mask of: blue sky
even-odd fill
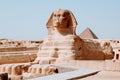
[[[19,40],[41,40],[45,38],[47,34],[46,23],[48,20],[50,16],[53,11],[59,8],[66,9],[72,11],[77,20],[78,24],[77,29],[76,28],[78,36],[84,29],[88,27],[101,39],[120,39],[120,0],[0,0],[0,38],[5,38]]]

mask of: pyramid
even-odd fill
[[[86,28],[79,36],[80,38],[85,39],[98,39],[98,37],[94,34],[90,28]]]

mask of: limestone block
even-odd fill
[[[6,65],[5,67],[5,71],[3,71],[9,74],[11,74],[12,66],[13,65]]]
[[[41,72],[42,74],[42,66],[38,64],[35,64],[29,67],[27,77],[33,77],[42,76]],[[25,75],[25,77],[26,77],[26,76]]]
[[[33,73],[36,73],[36,68],[32,67],[31,72],[31,73],[35,74]]]
[[[30,60],[31,62],[34,61],[37,56],[37,54],[29,54]]]
[[[37,75],[38,74],[42,73],[42,68],[40,67],[39,66],[36,70]]]
[[[9,78],[9,80],[24,80],[22,75],[10,75]]]
[[[0,67],[0,72],[5,72],[5,65],[0,65],[1,69]]]
[[[0,64],[13,63],[19,63],[26,62],[30,62],[30,58],[28,54],[8,54],[6,55],[0,55]]]
[[[6,52],[9,51],[7,52],[14,51],[25,51],[26,49],[26,47],[8,47],[4,48],[0,48],[0,52]]]
[[[46,61],[44,58],[42,61],[42,58],[39,62],[39,64],[50,64],[50,62],[47,58]]]
[[[12,68],[12,75],[22,75],[22,70],[23,72],[22,68],[22,65],[13,65]]]
[[[2,72],[6,73],[11,74],[13,64],[3,64],[5,65],[0,65],[1,67],[0,72]]]
[[[37,67],[38,69],[38,64],[34,64],[36,65],[31,65],[28,70],[29,73],[36,73]],[[39,67],[40,67],[40,66],[39,65]]]
[[[58,73],[58,71],[57,67],[48,65],[49,66],[46,66],[42,67],[42,73],[41,74],[45,75],[49,75],[53,74]]]
[[[29,67],[33,64],[31,63],[26,63],[22,65],[23,72],[28,72]]]
[[[57,67],[50,65],[43,65],[35,64],[31,66],[30,66],[28,70],[28,72],[31,74],[29,76],[33,77],[38,76],[42,76],[45,75],[43,76],[48,75],[58,73],[58,71]]]

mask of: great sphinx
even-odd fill
[[[82,39],[81,39],[76,35],[76,31],[74,30],[76,30],[77,22],[74,16],[71,11],[67,10],[59,9],[55,11],[54,11],[51,15],[46,25],[46,26],[48,30],[48,34],[46,38],[43,42],[42,47],[41,45],[38,53],[38,55],[37,60],[41,59],[43,57],[49,57],[50,59],[54,58],[63,59],[76,59],[79,54],[81,50],[82,44]]]
[[[40,46],[36,61],[42,61],[40,60],[44,57],[46,59],[51,59],[49,60],[53,59],[76,60],[88,59],[97,60],[103,60],[105,59],[105,55],[103,51],[102,52],[102,48],[98,42],[91,41],[87,41],[83,40],[79,37],[76,34],[77,21],[76,20],[72,12],[71,11],[62,9],[57,9],[59,10],[54,11],[51,15],[46,25],[46,26],[48,30],[48,34],[44,41],[43,40],[43,44]],[[49,58],[46,58],[47,57]]]

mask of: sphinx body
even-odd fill
[[[58,9],[58,10],[53,12],[49,20],[48,21],[47,26],[46,24],[48,31],[48,35],[44,41],[42,45],[41,47],[40,45],[40,49],[38,53],[38,58],[36,59],[40,59],[42,57],[59,58],[62,59],[76,59],[76,54],[78,57],[78,53],[80,56],[79,52],[80,53],[82,45],[82,40],[76,35],[75,31],[77,24],[76,20],[71,12],[67,10]]]
[[[74,16],[71,11],[67,10],[59,9],[55,11],[51,14],[50,18],[47,23],[48,34],[42,45],[43,46],[40,46],[37,59],[35,60],[39,60],[43,57],[49,57],[50,59],[54,58],[55,59],[67,59],[71,60],[72,59],[77,60],[75,59],[79,60],[83,60],[81,59],[88,60],[105,60],[106,56],[100,45],[100,43],[92,41],[87,40],[86,42],[86,40],[82,40],[81,38],[76,35],[76,31],[74,30],[76,30],[77,22]]]

